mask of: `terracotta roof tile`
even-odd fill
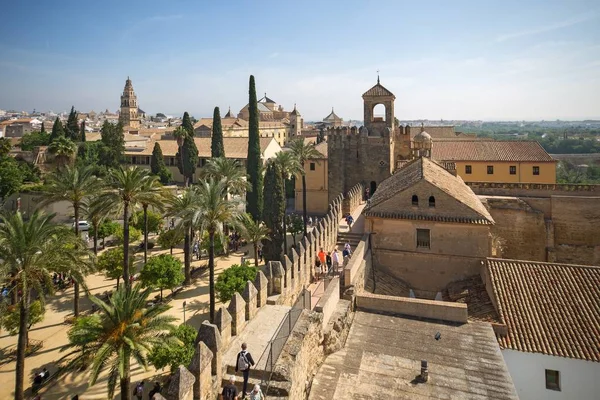
[[[384,87],[378,82],[378,83],[363,94],[362,97],[371,96],[391,96],[395,98],[394,94]]]
[[[328,155],[328,147],[327,142],[322,142],[320,143],[315,145],[315,149],[323,155],[323,157],[321,158],[327,159]]]
[[[226,158],[247,159],[248,143],[248,138],[242,137],[224,137],[223,141]],[[160,140],[148,140],[144,149],[140,151],[125,151],[125,155],[151,155],[154,147],[155,141],[159,143],[164,156],[175,156],[178,150],[177,141],[174,139],[162,139]],[[199,157],[204,158],[211,158],[211,138],[203,138],[195,137],[194,140],[199,152]],[[260,144],[261,152],[264,152],[274,138],[271,137],[267,138],[260,138]]]
[[[410,162],[381,183],[371,198],[369,207],[364,211],[369,215],[390,218],[424,220],[435,220],[443,222],[455,222],[485,224],[493,224],[494,220],[479,199],[460,177],[453,175],[442,166],[427,158],[423,157]],[[400,210],[395,213],[381,213],[377,212],[376,206],[386,201],[401,192],[411,187],[422,180],[426,181],[468,207],[471,211],[468,215],[456,216],[426,215],[415,213],[410,210]]]
[[[489,258],[487,262],[487,268],[501,321],[507,326],[507,335],[498,337],[500,346],[508,349],[600,362],[600,267]]]
[[[542,147],[537,141],[505,141],[483,140],[434,140],[432,148],[432,158],[436,160],[447,161],[522,161],[553,162],[555,161]]]

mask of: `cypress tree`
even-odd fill
[[[249,133],[248,144],[247,167],[247,172],[251,189],[247,194],[247,210],[256,222],[261,219],[263,207],[263,176],[261,172],[261,166],[262,162],[261,157],[259,133],[259,118],[256,93],[255,82],[254,76],[252,74],[249,81]]]
[[[86,126],[85,121],[84,119],[81,123],[80,128],[80,141],[82,142],[86,142]]]
[[[65,129],[69,139],[76,141],[79,139],[80,128],[77,119],[77,112],[74,108],[74,106],[72,106],[66,125],[66,129]]]
[[[165,165],[164,164],[163,154],[159,143],[155,142],[151,158],[151,170],[152,174],[157,175],[159,174],[161,167]]]
[[[100,149],[99,161],[101,165],[113,168],[118,167],[124,158],[124,150],[125,152],[123,126],[121,122],[114,125],[105,120],[101,129],[101,139],[102,145]]]
[[[180,172],[184,177],[185,182],[184,183],[186,187],[189,184],[193,183],[193,177],[195,173],[198,162],[198,150],[194,140],[194,128],[188,112],[184,112],[181,126],[186,132],[183,142],[176,155],[176,159],[178,164],[178,168]]]
[[[44,133],[46,133],[44,125],[44,124],[42,121],[41,128],[40,133],[46,134]]]
[[[270,229],[270,236],[271,240],[265,240],[263,243],[263,250],[266,262],[271,261],[283,261],[283,245],[284,241],[283,230],[283,224],[285,216],[285,208],[286,202],[283,183],[282,174],[279,166],[271,161],[267,166],[264,181],[264,197],[269,199],[269,207],[265,207],[263,213],[262,218],[265,224]]]
[[[185,111],[182,120],[182,124],[181,126],[185,128],[189,135],[192,137],[194,136],[194,131],[193,124],[189,115],[187,111]]]
[[[59,118],[60,117],[57,117],[54,123],[51,133],[50,138],[50,142],[51,142],[57,139],[58,137],[65,136],[65,132],[62,124]]]
[[[212,135],[211,146],[211,157],[215,158],[218,157],[225,157],[224,147],[223,140],[223,136],[221,120],[219,107],[215,107],[213,115]]]

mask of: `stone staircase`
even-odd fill
[[[344,232],[339,232],[337,237],[337,241],[336,245],[337,245],[339,251],[343,251],[345,243],[350,243],[352,251],[353,251],[359,243],[364,233]]]
[[[248,393],[253,389],[254,385],[259,384],[263,393],[269,400],[276,399],[288,399],[289,393],[289,382],[277,380],[277,374],[272,374],[268,390],[264,381],[269,379],[268,373],[259,367],[259,369],[251,368],[247,388]],[[236,373],[235,370],[235,366],[228,365],[225,374],[222,379],[222,383],[221,387],[229,383],[229,377],[232,375],[236,375],[236,381],[235,385],[240,393],[241,393],[243,385],[243,377],[240,372]]]

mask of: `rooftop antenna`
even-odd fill
[[[380,80],[379,73],[381,71],[377,70],[377,84],[380,84]]]

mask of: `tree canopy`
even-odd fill
[[[258,272],[258,268],[251,266],[247,263],[240,265],[235,264],[221,272],[216,281],[215,287],[219,300],[224,303],[232,299],[235,292],[242,293],[248,280],[254,281]]]
[[[221,157],[225,157],[224,145],[223,140],[223,134],[219,107],[215,107],[213,115],[212,135],[211,144],[211,157],[214,158]]]
[[[167,254],[161,254],[161,255],[150,257],[140,272],[140,278],[143,285],[147,287],[152,287],[160,289],[160,296],[162,300],[162,291],[166,288],[171,289],[181,284],[184,280],[184,275],[182,271],[182,263],[179,259]]]
[[[246,197],[247,201],[247,210],[252,216],[254,220],[259,220],[262,218],[263,204],[263,186],[262,163],[259,132],[259,117],[254,76],[251,74],[249,82],[249,132],[248,143],[247,166],[247,173],[251,189]]]

